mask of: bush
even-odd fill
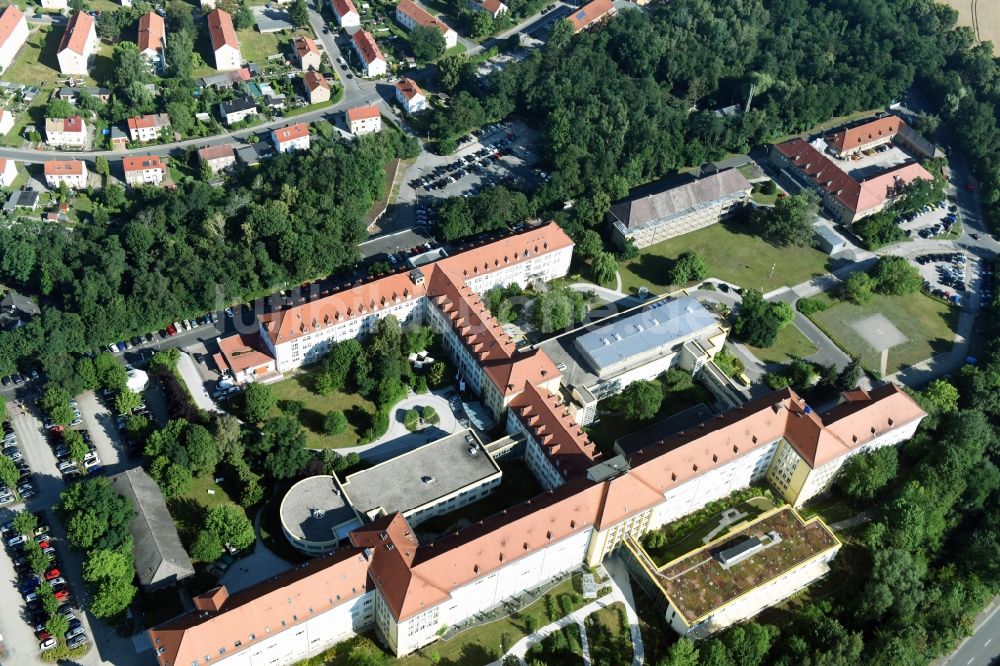
[[[198,561],[205,562],[213,562],[220,558],[224,549],[218,536],[213,532],[203,529],[198,534],[195,540],[190,547],[190,553],[191,557]]]
[[[745,367],[741,360],[734,355],[730,350],[724,347],[716,354],[714,361],[717,367],[727,376],[732,377],[743,372]]]
[[[765,382],[773,389],[777,390],[788,387],[790,383],[789,378],[782,374],[774,372],[768,372],[765,377]]]
[[[803,298],[797,301],[797,307],[798,311],[807,316],[827,309],[828,305],[825,301],[815,298]]]
[[[773,195],[777,193],[777,186],[774,181],[769,179],[765,181],[760,184],[760,192],[765,195]]]
[[[372,418],[372,422],[362,435],[362,443],[370,443],[380,438],[387,432],[389,425],[389,416],[387,408],[378,408]]]
[[[333,410],[325,416],[323,425],[324,433],[331,436],[343,433],[347,428],[348,423],[343,411],[339,410]]]
[[[436,424],[440,422],[440,417],[432,406],[425,406],[422,410],[422,417],[425,422],[432,424]]]
[[[403,419],[403,423],[406,428],[411,431],[416,430],[420,420],[420,416],[417,410],[411,408],[405,412]]]

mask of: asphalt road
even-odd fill
[[[946,659],[935,662],[938,666],[990,666],[1000,655],[1000,606],[995,598],[991,610],[987,610],[987,615],[977,624],[972,635],[961,642],[957,649]]]

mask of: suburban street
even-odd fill
[[[994,598],[993,602],[986,608],[974,627],[972,635],[963,640],[952,654],[946,658],[934,661],[932,666],[991,666],[1000,654],[1000,599]]]

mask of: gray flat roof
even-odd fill
[[[334,528],[356,517],[354,511],[348,505],[336,486],[333,477],[324,474],[307,478],[297,483],[287,492],[280,505],[280,517],[286,528],[294,535],[307,541],[320,542],[332,541],[335,537]]]
[[[715,316],[705,308],[693,297],[687,296],[676,299],[657,302],[641,311],[595,329],[577,338],[576,343],[598,370],[627,360],[662,346],[674,340],[685,338],[703,329],[718,324]]]
[[[380,507],[388,514],[398,511],[404,513],[498,473],[499,469],[472,430],[462,430],[422,446],[368,469],[350,475],[342,485],[353,507],[365,515]],[[470,454],[470,448],[475,449],[475,454]]]

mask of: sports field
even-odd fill
[[[959,25],[971,26],[979,41],[991,41],[994,46],[994,52],[1000,45],[1000,3],[995,0],[941,0],[947,5],[955,9],[959,13],[958,21]]]

